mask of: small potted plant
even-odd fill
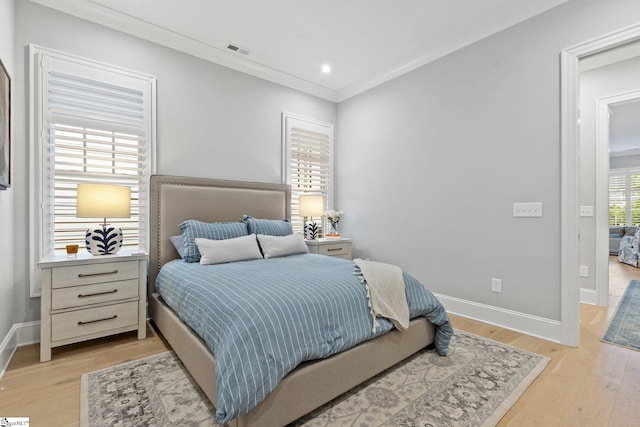
[[[342,238],[338,228],[338,224],[343,216],[343,210],[337,211],[334,210],[324,211],[324,215],[327,219],[329,223],[329,227],[326,233],[325,232],[325,237],[331,239],[331,238],[336,239]]]

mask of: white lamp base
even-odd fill
[[[113,226],[109,224],[96,224],[88,229],[86,233],[85,240],[87,251],[93,255],[112,255],[117,253],[121,249],[123,242],[123,234],[121,228]]]

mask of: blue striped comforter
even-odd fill
[[[273,390],[283,377],[303,361],[324,358],[387,332],[394,326],[387,319],[380,319],[380,328],[372,334],[372,321],[367,301],[365,288],[355,275],[352,261],[312,254],[302,254],[279,258],[251,260],[217,265],[203,265],[176,260],[162,267],[155,285],[164,300],[206,343],[216,356],[217,418],[221,424],[250,411]],[[446,355],[449,341],[453,331],[444,308],[432,294],[412,276],[404,274],[410,317],[423,316],[438,326],[436,333],[436,349],[440,355]]]

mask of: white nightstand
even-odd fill
[[[351,260],[352,258],[352,238],[331,239],[321,238],[314,240],[305,240],[310,253],[320,254],[335,257]]]
[[[42,274],[41,303],[41,328],[40,359],[42,363],[51,360],[51,348],[64,345],[137,329],[139,339],[146,339],[146,292],[148,255],[139,253],[131,254],[123,253],[114,255],[94,256],[87,254],[80,254],[75,257],[59,256],[43,260],[39,264]]]

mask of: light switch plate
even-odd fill
[[[531,203],[513,203],[513,217],[542,217],[542,202],[533,202]]]
[[[580,216],[583,217],[593,217],[594,215],[594,211],[593,206],[580,206]]]

